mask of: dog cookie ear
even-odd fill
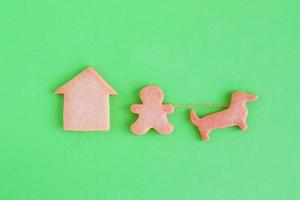
[[[64,130],[77,131],[106,131],[110,129],[109,108],[109,96],[118,94],[91,66],[86,69],[73,79],[55,91],[56,94],[64,94]]]
[[[190,119],[192,123],[197,127],[201,135],[202,139],[206,141],[209,140],[209,135],[211,131],[218,128],[222,128],[234,126],[238,126],[242,131],[247,131],[247,125],[246,120],[248,113],[248,108],[246,107],[246,103],[251,101],[255,101],[258,97],[256,95],[248,94],[244,92],[234,92],[232,95],[231,102],[228,108],[220,112],[218,112],[205,116],[201,117],[201,118],[197,116],[195,110],[191,110],[190,115]]]
[[[152,85],[146,87],[141,90],[140,95],[142,102],[141,104],[134,104],[131,106],[131,110],[133,113],[138,114],[138,118],[131,126],[132,133],[138,135],[142,135],[149,131],[151,128],[155,129],[158,133],[163,134],[168,134],[172,133],[173,129],[173,125],[167,120],[167,115],[174,112],[174,106],[171,104],[162,104],[164,97],[164,93],[159,87]]]

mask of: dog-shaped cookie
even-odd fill
[[[193,124],[198,127],[201,135],[202,139],[206,141],[209,140],[209,133],[213,130],[218,128],[222,128],[234,126],[238,126],[243,131],[247,131],[247,125],[246,120],[248,113],[248,109],[245,103],[257,100],[257,96],[252,94],[248,94],[244,92],[234,92],[232,95],[231,102],[229,106],[226,110],[208,115],[200,118],[196,114],[195,110],[191,110],[190,115],[190,119]]]

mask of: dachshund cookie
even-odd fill
[[[209,115],[199,118],[196,114],[195,110],[191,110],[190,115],[190,119],[193,124],[198,127],[200,133],[203,140],[209,140],[209,133],[213,130],[218,128],[222,128],[234,126],[238,126],[242,131],[246,131],[247,129],[246,119],[248,114],[248,109],[246,106],[247,102],[255,101],[257,98],[257,96],[252,94],[248,94],[244,92],[234,92],[232,95],[231,102],[229,106],[226,110]]]
[[[174,112],[174,106],[171,104],[162,104],[164,98],[164,94],[162,90],[158,87],[153,85],[149,85],[142,89],[140,93],[140,97],[142,101],[142,104],[136,104],[132,105],[130,109],[133,113],[138,114],[138,119],[131,125],[131,129],[133,133],[138,135],[142,135],[149,131],[152,128],[158,132],[158,133],[166,135],[172,133],[173,129],[173,125],[167,120],[167,115]]]

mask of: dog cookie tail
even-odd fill
[[[200,119],[197,115],[195,110],[193,108],[190,112],[190,119],[192,123],[196,125],[196,123],[197,125]]]

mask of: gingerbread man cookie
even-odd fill
[[[132,124],[131,129],[134,134],[140,135],[144,134],[152,128],[156,130],[159,134],[168,134],[172,133],[173,129],[173,125],[167,120],[167,115],[174,112],[174,106],[171,104],[162,104],[164,98],[164,94],[162,90],[158,87],[153,85],[149,85],[142,89],[140,93],[140,97],[142,101],[142,104],[135,104],[131,106],[131,111],[134,113],[139,115],[138,119]]]

